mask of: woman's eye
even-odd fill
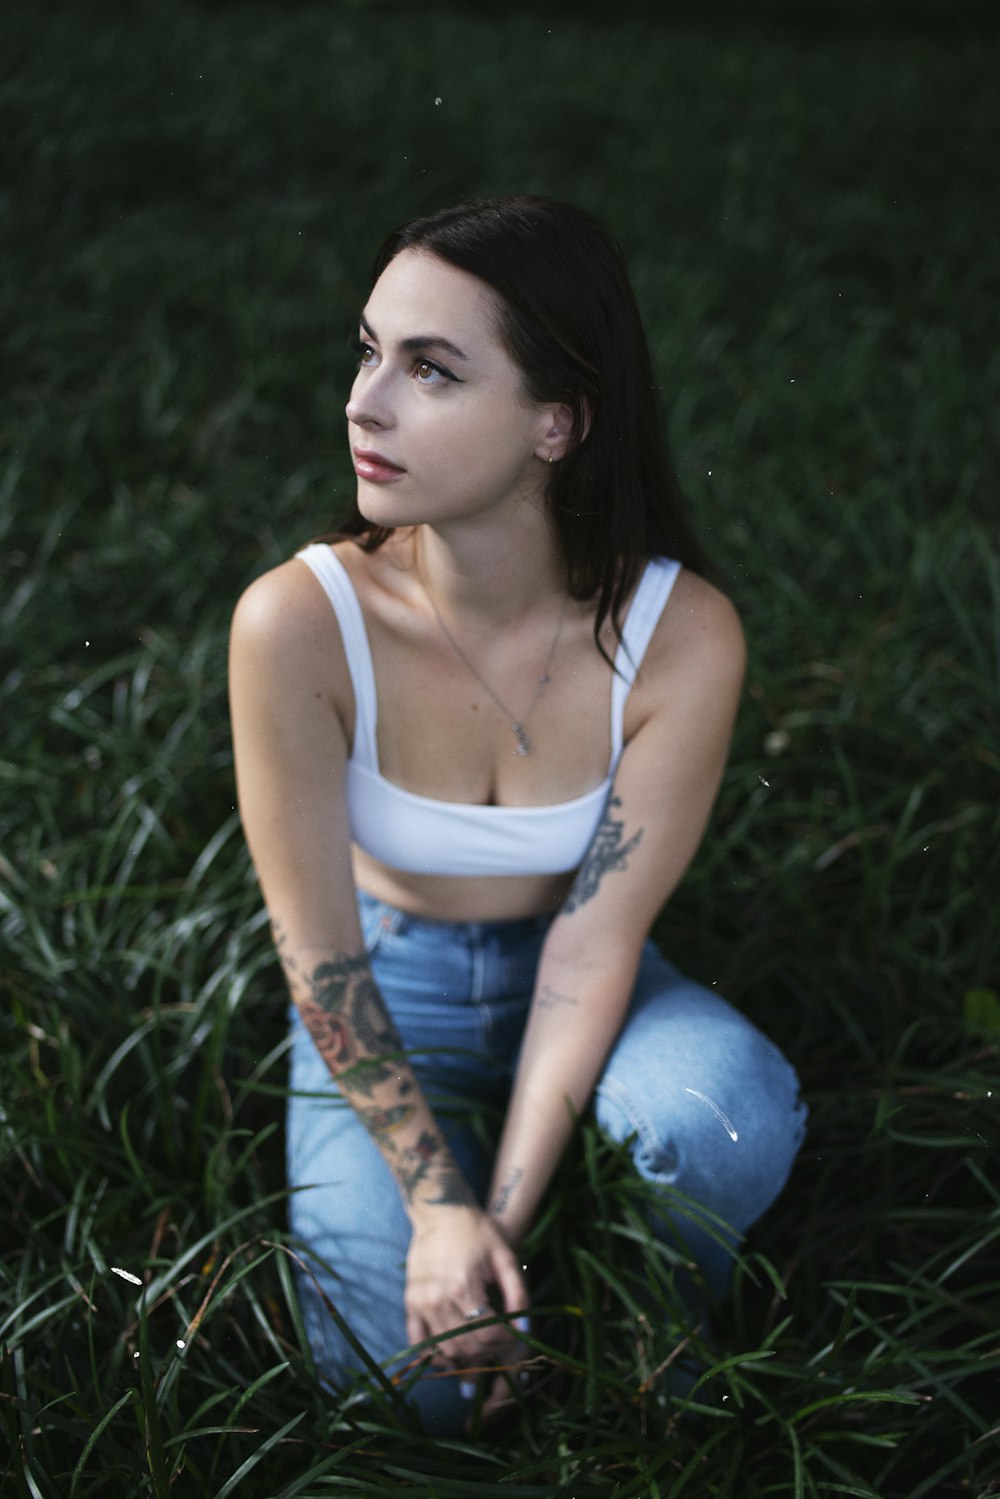
[[[349,341],[349,347],[357,358],[359,367],[368,367],[376,360],[376,354],[374,348],[360,338],[352,337]]]
[[[430,385],[437,385],[447,381],[459,383],[456,377],[445,368],[428,359],[420,359],[415,362],[413,369],[418,382]]]
[[[435,386],[447,381],[454,381],[458,379],[445,368],[430,360],[418,357],[412,364],[412,372],[418,383]],[[348,341],[349,347],[356,358],[358,369],[374,368],[378,365],[380,357],[375,347],[360,337],[352,336]]]

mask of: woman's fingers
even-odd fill
[[[526,1369],[511,1361],[503,1370],[492,1377],[482,1405],[480,1416],[484,1425],[488,1425],[511,1413],[516,1407],[520,1393],[527,1383],[529,1376]],[[529,1351],[521,1344],[519,1352],[522,1358]],[[472,1398],[475,1392],[474,1387],[470,1393],[463,1389],[466,1398]]]
[[[467,1316],[456,1314],[453,1326],[455,1335],[444,1340],[440,1346],[439,1353],[441,1359],[459,1366],[484,1367],[507,1361],[516,1339],[506,1322],[497,1320],[497,1315],[487,1302],[478,1319],[471,1322]]]
[[[467,1326],[469,1319],[462,1311],[453,1308],[450,1312],[443,1312],[437,1332],[445,1335],[434,1351],[432,1361],[436,1366],[443,1367],[481,1364],[488,1361],[490,1347],[495,1341],[495,1327],[474,1328]],[[490,1308],[486,1306],[486,1315],[490,1315]]]
[[[435,1368],[446,1368],[464,1364],[483,1364],[490,1361],[490,1349],[506,1337],[506,1329],[492,1320],[495,1316],[484,1286],[476,1296],[475,1292],[457,1299],[453,1296],[412,1293],[407,1302],[407,1337],[411,1344],[436,1337],[440,1340],[426,1352]]]
[[[513,1318],[501,1317],[486,1303],[482,1308],[433,1308],[423,1318],[407,1318],[407,1336],[413,1343],[436,1335],[440,1340],[433,1349],[428,1350],[432,1365],[437,1368],[466,1367],[473,1369],[509,1364],[515,1359],[520,1333],[528,1330],[526,1313]],[[470,1310],[479,1310],[479,1318],[471,1320],[465,1313]],[[414,1331],[419,1331],[419,1338],[413,1338]]]
[[[407,1335],[413,1343],[435,1336],[440,1340],[429,1356],[436,1367],[485,1367],[509,1363],[518,1334],[506,1320],[498,1320],[497,1313],[512,1320],[525,1314],[528,1296],[525,1280],[513,1253],[490,1219],[481,1211],[465,1212],[450,1209],[447,1222],[434,1218],[416,1225],[408,1256],[406,1297]]]
[[[481,1418],[484,1424],[497,1420],[512,1409],[516,1402],[511,1383],[511,1377],[505,1373],[494,1377],[482,1405]]]
[[[525,1312],[528,1304],[527,1286],[522,1271],[506,1245],[500,1245],[492,1256],[494,1274],[504,1310],[512,1316]]]
[[[407,1306],[406,1311],[406,1337],[410,1346],[416,1345],[431,1335],[431,1330],[419,1312]]]

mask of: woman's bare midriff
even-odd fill
[[[355,845],[352,850],[355,884],[370,895],[412,915],[430,920],[451,921],[491,921],[513,919],[536,915],[555,915],[572,885],[573,872],[563,875],[461,876],[434,876],[405,873],[383,865]]]

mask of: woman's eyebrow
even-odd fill
[[[410,336],[400,341],[399,347],[406,352],[414,352],[429,348],[439,349],[456,359],[468,362],[469,356],[449,340],[439,335],[429,334]],[[362,327],[372,340],[379,341],[377,335],[362,313],[359,318]]]

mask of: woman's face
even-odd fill
[[[540,496],[548,457],[561,455],[559,407],[533,405],[525,397],[521,374],[495,332],[495,296],[482,281],[424,251],[409,248],[396,255],[377,281],[360,321],[359,367],[346,410],[361,513],[374,525],[442,524],[476,516],[513,502]]]

